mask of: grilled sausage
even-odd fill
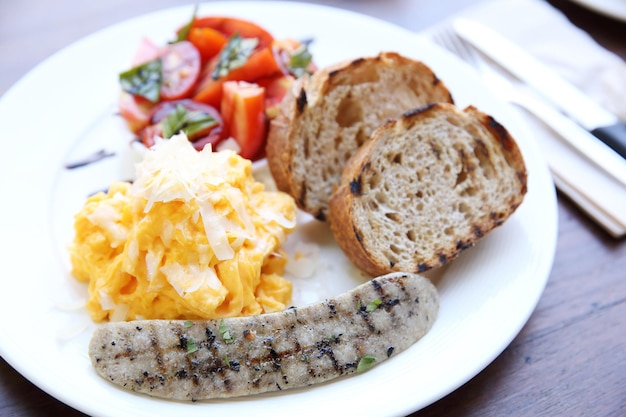
[[[127,389],[158,397],[186,400],[197,400],[240,396],[307,386],[366,369],[368,365],[377,364],[406,349],[428,332],[438,312],[438,294],[432,283],[422,276],[405,273],[394,273],[376,278],[334,298],[301,307],[293,307],[281,312],[255,316],[203,321],[170,321],[160,320],[107,323],[96,330],[88,348],[93,365],[102,377]]]

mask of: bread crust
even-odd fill
[[[360,269],[373,276],[395,271],[420,272],[445,265],[474,244],[493,229],[504,223],[522,202],[527,190],[527,173],[522,155],[514,139],[506,129],[492,117],[471,106],[461,111],[451,104],[437,103],[404,114],[402,118],[386,123],[374,132],[370,141],[366,144],[349,160],[344,169],[341,184],[332,195],[329,202],[330,226],[335,239],[348,258]],[[486,201],[477,204],[476,213],[455,227],[455,234],[438,234],[440,241],[424,252],[406,253],[386,255],[382,252],[391,246],[398,245],[397,241],[389,241],[384,233],[375,233],[367,223],[375,223],[376,219],[364,219],[365,215],[361,209],[367,193],[377,193],[377,188],[371,186],[373,175],[394,175],[390,166],[387,173],[381,173],[376,157],[388,151],[390,138],[411,136],[412,140],[433,141],[431,158],[440,158],[435,149],[439,145],[433,138],[437,133],[427,131],[426,123],[440,117],[442,126],[464,123],[462,128],[471,133],[463,141],[474,141],[465,147],[458,146],[458,167],[450,166],[451,171],[458,169],[457,178],[465,179],[454,188],[444,189],[446,195],[435,196],[428,204],[441,205],[433,210],[445,212],[449,209],[444,204],[455,204],[462,208],[465,203],[469,208],[471,201],[481,201],[474,195],[465,198],[456,189],[465,185],[491,187],[492,184],[471,184],[474,177],[479,179],[480,163],[502,167],[488,179],[496,184],[494,190],[505,190],[494,193],[493,201],[480,195],[481,190],[473,190]],[[396,185],[400,189],[412,194],[406,202],[406,210],[423,203],[419,184],[438,180],[427,176],[424,172],[414,174],[422,179],[413,181],[397,180]],[[415,232],[418,237],[421,230],[414,231],[410,228],[422,228],[425,223],[418,219],[419,211],[411,214],[412,218],[404,223],[386,222],[403,230],[394,231],[401,235]],[[421,166],[419,162],[408,160],[416,156],[408,150],[416,144],[408,142],[403,145],[407,152],[401,156],[406,165]],[[402,213],[396,213],[392,206],[385,215],[403,217]],[[452,227],[442,222],[434,227],[442,228]],[[376,204],[394,206],[387,200]],[[471,155],[465,150],[472,147],[475,151]],[[420,241],[413,246],[408,242],[408,247],[420,247]],[[506,187],[498,185],[498,181],[507,183]],[[436,162],[444,163],[442,159]]]
[[[294,197],[299,208],[324,221],[328,215],[328,199],[333,190],[339,183],[343,165],[370,136],[376,127],[388,119],[398,117],[407,110],[435,101],[453,102],[452,96],[444,84],[425,64],[402,56],[394,52],[385,52],[375,56],[345,61],[319,70],[308,78],[299,79],[288,92],[282,102],[279,114],[270,123],[266,151],[269,166],[278,188]],[[399,81],[392,85],[387,81],[393,74]]]

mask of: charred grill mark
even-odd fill
[[[384,305],[386,310],[388,310],[393,307],[399,304],[400,304],[400,300],[398,298],[394,298],[386,301]]]
[[[307,182],[303,181],[300,185],[300,194],[298,197],[298,203],[301,208],[305,207],[306,205],[306,200],[307,192],[306,183]]]
[[[441,158],[441,149],[437,146],[431,141],[430,143],[429,141],[430,147],[430,148],[435,155],[438,160],[442,159]]]
[[[309,135],[307,134],[305,134],[303,138],[303,151],[305,159],[309,159],[310,157],[310,146]]]
[[[334,339],[332,340],[324,340],[317,343],[316,347],[318,351],[317,358],[321,358],[326,355],[331,361],[333,365],[334,370],[341,374],[343,373],[343,367],[339,363],[335,356],[335,354],[331,346],[331,343],[336,343]]]
[[[227,392],[231,392],[233,389],[232,383],[230,379],[225,379],[224,382],[224,387]]]
[[[358,300],[358,304],[359,302],[361,306],[358,310],[358,313],[365,323],[367,327],[368,330],[373,334],[376,330],[375,326],[372,324],[370,315],[366,310],[366,304],[363,300]]]
[[[240,370],[240,362],[236,360],[229,360],[228,365],[230,369],[236,372],[239,372]]]
[[[410,118],[419,114],[427,111],[438,105],[435,103],[429,103],[422,106],[409,110],[402,114],[403,119],[404,118]]]
[[[519,181],[521,185],[521,192],[522,194],[526,194],[527,190],[527,175],[525,171],[517,171],[517,176]]]
[[[330,313],[329,318],[333,318],[337,316],[337,312],[336,307],[333,301],[331,300],[329,300],[327,305],[330,311]]]
[[[494,133],[498,138],[500,143],[506,150],[511,151],[515,147],[515,143],[509,133],[504,126],[503,126],[496,120],[491,116],[487,116],[487,125]]]
[[[353,195],[357,196],[361,196],[362,194],[362,175],[359,175],[358,177],[350,181],[349,186],[350,184],[350,190]]]
[[[384,291],[381,286],[380,283],[375,279],[370,280],[371,284],[374,289],[379,295],[384,296]]]
[[[150,385],[150,390],[154,390],[156,387],[156,385],[165,385],[165,378],[162,376],[167,373],[167,369],[164,363],[163,359],[164,353],[164,349],[159,342],[156,330],[153,326],[150,326],[150,343],[152,348],[152,352],[154,352],[154,363],[157,363],[158,371],[153,375],[149,375],[147,371],[144,371],[144,375],[149,383]]]
[[[301,88],[298,96],[296,100],[296,104],[297,108],[299,114],[303,113],[304,110],[307,105],[307,97],[306,92],[304,88]]]
[[[464,242],[463,240],[459,239],[457,242],[456,246],[457,250],[462,251],[463,251],[473,246],[473,242],[472,241],[468,241]]]
[[[482,230],[479,225],[474,225],[473,232],[476,237],[479,238],[483,237],[484,234]]]
[[[392,355],[395,348],[392,346],[390,346],[387,350],[386,355],[387,353],[387,358],[388,358]]]
[[[430,269],[430,267],[427,263],[423,263],[423,262],[418,264],[417,272],[422,272],[426,271]]]
[[[442,266],[447,264],[448,259],[445,253],[440,253],[438,257],[439,259],[439,261]]]
[[[180,335],[179,336],[179,343],[178,347],[182,350],[187,351],[188,349],[188,340],[186,335],[182,334]]]
[[[209,327],[206,327],[205,330],[206,339],[205,344],[207,348],[211,348],[213,346],[215,339],[216,341],[216,336],[213,332]]]

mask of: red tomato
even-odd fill
[[[291,87],[295,79],[293,76],[289,75],[279,75],[281,76],[269,77],[257,80],[256,83],[265,88],[265,105],[267,117],[271,119],[278,114],[280,104],[283,98]]]
[[[227,81],[223,83],[222,113],[228,134],[236,140],[240,147],[240,155],[245,158],[253,160],[259,157],[264,144],[266,135],[265,96],[264,88],[257,85],[238,81]]]
[[[163,131],[161,122],[165,119],[175,110],[178,105],[182,105],[187,111],[199,111],[207,114],[217,121],[217,125],[212,126],[188,136],[189,139],[197,150],[201,150],[208,143],[215,145],[223,139],[223,119],[219,112],[213,107],[187,99],[183,100],[163,102],[154,108],[149,118],[148,123],[138,134],[139,138],[146,147],[150,147],[154,145],[154,136],[162,136]]]
[[[216,30],[228,37],[238,34],[244,38],[257,38],[259,42],[258,48],[260,49],[271,45],[274,39],[272,35],[264,29],[256,24],[246,20],[229,17],[219,17],[212,16],[208,17],[204,17],[196,18],[192,24],[192,28],[211,28]]]
[[[146,126],[147,126],[150,120],[150,116],[155,104],[132,95],[122,90],[118,104],[120,115],[124,118],[130,129],[133,133],[137,133]]]
[[[193,95],[193,99],[216,107],[220,105],[222,93],[222,84],[226,81],[232,80],[252,82],[265,77],[269,77],[282,74],[282,69],[273,52],[271,47],[266,47],[253,53],[243,65],[230,71],[227,75],[216,80],[212,76],[214,64],[208,66]]]
[[[161,90],[161,100],[176,100],[188,97],[193,90],[199,78],[201,67],[201,58],[197,48],[191,43],[187,41],[182,41],[166,46],[161,54],[163,79]]]
[[[191,27],[187,36],[187,40],[193,44],[198,50],[201,56],[202,62],[205,63],[218,54],[228,40],[227,36],[215,29],[208,27],[197,28]]]

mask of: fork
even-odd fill
[[[530,90],[522,84],[514,83],[498,71],[481,56],[477,50],[457,35],[452,26],[446,25],[431,35],[431,39],[436,43],[456,55],[475,69],[492,92],[503,100],[521,107],[542,121],[548,126],[563,140],[602,170],[612,176],[621,183],[626,185],[626,166],[621,157],[571,120],[538,97]]]

